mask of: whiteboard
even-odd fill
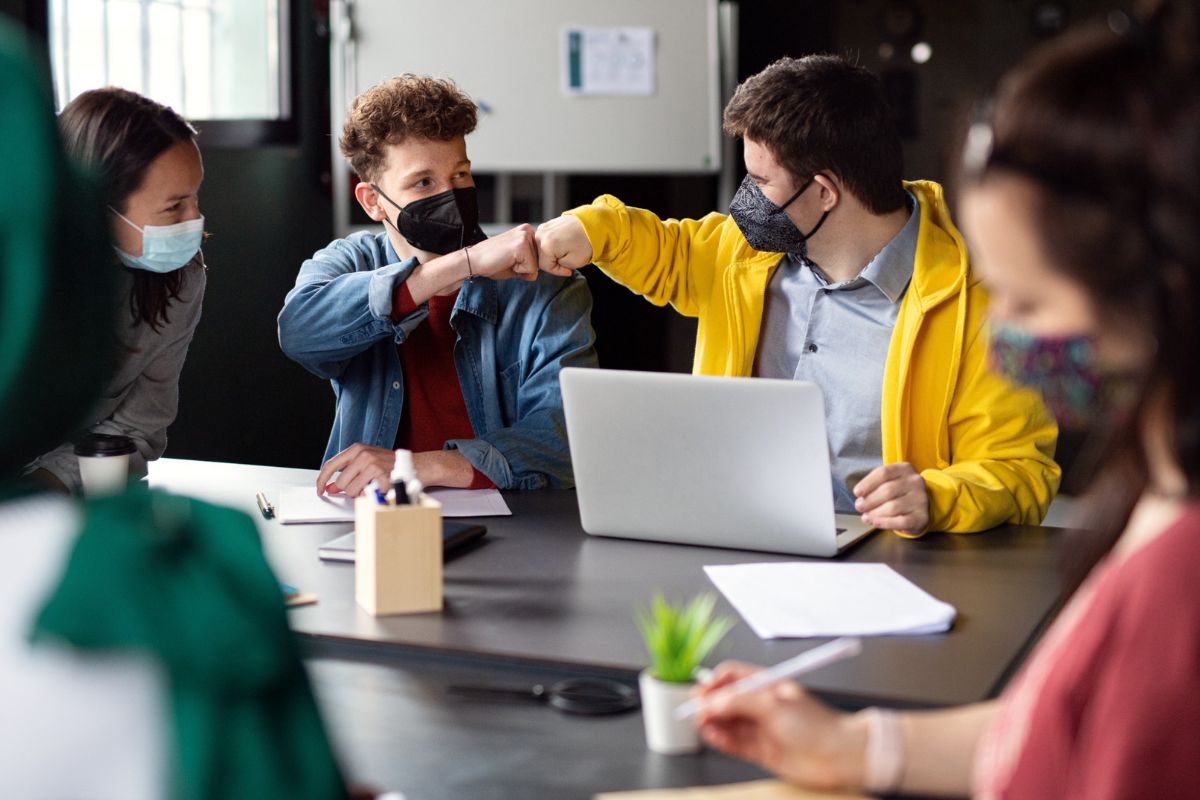
[[[335,30],[333,57],[333,123],[337,137],[348,105],[360,91],[403,72],[451,78],[481,106],[477,130],[468,138],[472,168],[478,172],[651,173],[712,173],[720,169],[722,154],[718,0],[348,0],[341,0],[341,32]],[[562,90],[563,29],[645,27],[654,30],[654,92],[644,96],[572,96]]]

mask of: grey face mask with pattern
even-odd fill
[[[791,253],[803,259],[807,258],[807,240],[821,228],[830,211],[825,211],[817,225],[806,234],[799,230],[785,212],[786,208],[802,194],[815,180],[811,177],[795,194],[782,205],[777,206],[767,198],[747,174],[730,204],[729,212],[749,244],[756,250],[767,252]]]

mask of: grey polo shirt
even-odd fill
[[[912,277],[919,226],[919,212],[910,193],[910,217],[902,229],[853,280],[831,284],[817,265],[788,253],[775,272],[768,287],[754,371],[755,376],[811,381],[823,388],[836,511],[854,514],[852,486],[882,462],[881,399],[884,366],[900,303]]]

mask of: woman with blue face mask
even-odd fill
[[[1200,120],[1200,22],[1195,4],[1163,2],[1147,22],[1116,14],[1100,25],[1063,36],[1028,59],[1001,83],[992,111],[978,118],[966,139],[960,219],[978,273],[989,288],[993,367],[1040,391],[1063,424],[1085,424],[1099,439],[1088,496],[1087,538],[1095,544],[1088,573],[998,701],[921,713],[872,708],[852,715],[829,708],[793,682],[736,696],[722,688],[755,670],[744,664],[722,664],[701,692],[706,702],[698,721],[709,744],[761,764],[795,783],[872,793],[1003,798],[1200,798],[1200,546]]]
[[[109,385],[91,414],[88,429],[78,432],[127,436],[135,445],[130,474],[145,473],[145,462],[161,457],[166,445],[166,432],[177,413],[179,376],[200,315],[206,280],[201,248],[205,222],[197,202],[204,171],[193,127],[171,109],[125,89],[107,88],[79,94],[60,114],[59,124],[67,154],[96,175],[103,184],[113,246],[111,263],[95,264],[96,269],[113,269],[119,273],[119,304],[113,309],[112,328],[118,347]],[[31,462],[26,471],[44,484],[73,491],[80,490],[79,464],[72,443],[66,443]]]

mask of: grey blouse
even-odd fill
[[[183,269],[185,273],[178,299],[173,299],[168,308],[169,321],[156,331],[145,323],[130,324],[129,299],[133,281],[127,270],[121,269],[119,295],[121,300],[117,337],[121,348],[118,366],[90,416],[92,422],[84,427],[93,433],[120,434],[130,437],[138,450],[131,460],[131,476],[145,475],[146,462],[162,456],[167,442],[167,429],[177,415],[180,376],[189,346],[200,318],[206,283],[206,270],[202,253],[198,253]],[[53,474],[74,493],[78,493],[81,485],[78,463],[72,443],[68,442],[41,456],[26,466],[25,473],[43,468]]]

